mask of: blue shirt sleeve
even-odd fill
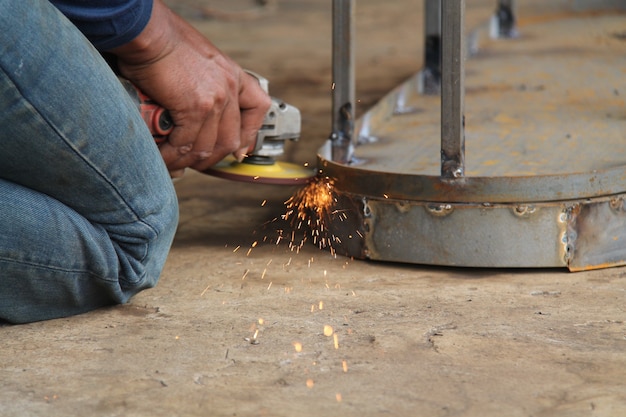
[[[75,24],[78,28],[93,44],[98,50],[106,50],[120,46],[130,41],[140,34],[147,24],[151,16],[153,1],[149,0],[50,0],[59,10]]]

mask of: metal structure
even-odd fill
[[[498,0],[495,14],[488,23],[468,33],[481,46],[468,60],[467,33],[464,28],[465,0],[425,0],[425,68],[389,94],[352,125],[354,94],[353,22],[354,0],[334,0],[334,31],[334,73],[333,128],[330,141],[319,151],[318,166],[324,176],[334,179],[335,208],[326,228],[338,253],[357,258],[422,264],[479,267],[566,267],[573,271],[626,264],[626,111],[623,69],[626,65],[626,34],[624,30],[626,4],[608,0],[597,2],[576,0],[574,6],[594,13],[563,12],[519,26],[517,17],[526,13],[540,17],[542,10],[530,10],[509,0]],[[605,6],[612,11],[598,10]]]

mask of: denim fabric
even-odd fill
[[[168,173],[158,151],[136,107],[99,54],[74,26],[46,0],[0,0],[0,319],[20,323],[73,315],[114,303],[123,303],[139,291],[155,285],[161,272],[175,232],[178,215],[176,196]]]

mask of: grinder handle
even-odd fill
[[[120,78],[120,82],[136,104],[145,123],[157,144],[167,141],[169,135],[174,128],[174,124],[168,110],[164,108],[154,101],[128,80]]]

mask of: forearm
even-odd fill
[[[161,0],[154,0],[149,19],[140,33],[132,39],[122,45],[112,48],[108,51],[127,63],[132,65],[143,64],[148,65],[160,59],[171,52],[178,41],[178,36],[176,29],[181,25],[180,18],[173,13],[170,9],[163,4]]]

